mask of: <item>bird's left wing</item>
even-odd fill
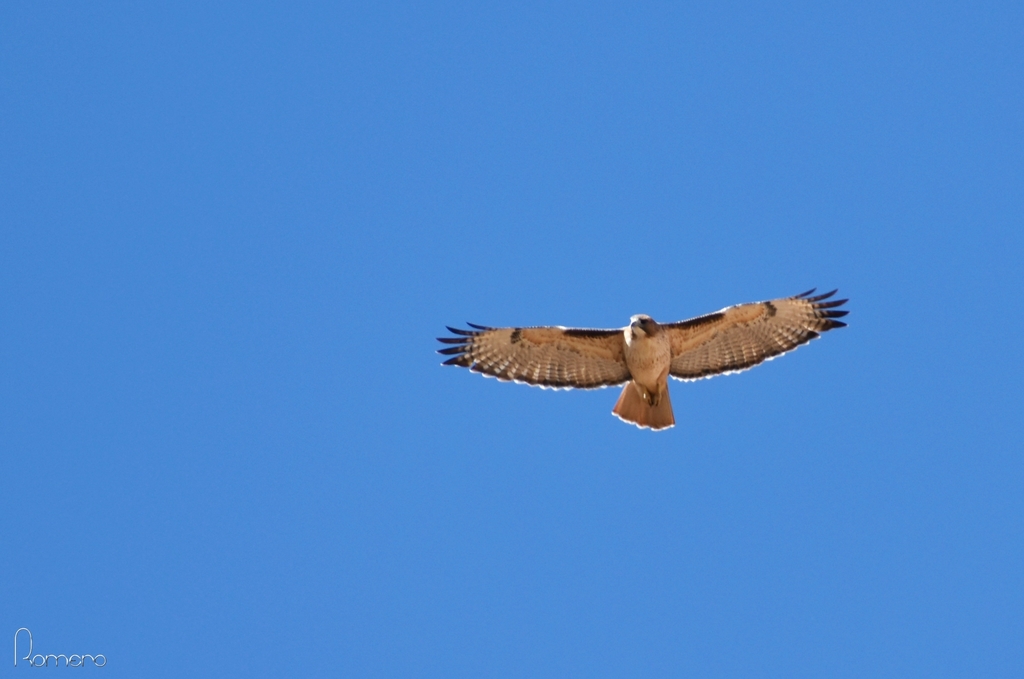
[[[458,365],[489,376],[550,388],[595,388],[624,383],[631,378],[624,357],[624,338],[622,330],[576,329],[559,327],[493,328],[468,324],[475,330],[464,330],[447,327],[456,337],[437,338],[441,343],[454,345],[437,352],[452,356],[443,365]]]
[[[711,314],[672,324],[662,326],[670,335],[672,351],[670,374],[677,379],[690,380],[744,370],[795,348],[817,337],[824,332],[847,325],[835,319],[845,316],[848,311],[836,309],[848,300],[827,301],[836,291],[812,297],[813,290],[792,297],[733,306]]]

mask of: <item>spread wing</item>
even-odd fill
[[[452,356],[443,365],[457,365],[501,379],[554,388],[596,388],[623,383],[631,378],[624,357],[624,338],[622,330],[573,329],[560,327],[494,328],[469,324],[474,330],[448,329],[458,337],[438,338],[441,343],[454,345],[437,352]]]
[[[845,316],[849,311],[836,309],[849,300],[827,301],[836,291],[812,297],[813,289],[793,297],[733,306],[711,314],[663,326],[670,334],[672,351],[670,374],[675,378],[689,380],[744,370],[789,351],[817,337],[823,332],[847,325],[835,319]]]

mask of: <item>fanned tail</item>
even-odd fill
[[[659,430],[674,426],[675,422],[667,385],[663,390],[659,404],[652,407],[641,395],[641,389],[631,381],[625,385],[612,413],[624,421],[635,424],[641,428],[649,428],[653,430]]]

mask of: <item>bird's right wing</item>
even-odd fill
[[[464,330],[447,327],[456,337],[437,338],[441,343],[454,345],[437,352],[453,356],[443,364],[461,366],[505,381],[509,380],[549,388],[595,388],[619,384],[631,379],[624,356],[624,336],[622,330],[576,329],[559,327],[493,328],[468,324],[475,330]]]
[[[792,350],[825,332],[847,325],[837,319],[846,315],[848,311],[836,309],[848,300],[827,301],[836,291],[812,297],[813,290],[792,297],[733,306],[720,311],[677,323],[662,326],[670,335],[672,350],[670,373],[676,379],[690,380],[748,369],[764,361]]]

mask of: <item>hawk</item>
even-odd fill
[[[632,316],[630,325],[621,329],[577,329],[557,326],[498,328],[469,324],[473,331],[447,327],[456,337],[437,338],[443,344],[454,345],[437,351],[451,357],[442,364],[461,366],[504,381],[515,381],[545,388],[598,388],[626,383],[612,413],[624,421],[657,431],[675,425],[668,389],[668,376],[685,381],[742,371],[792,350],[827,331],[847,325],[837,320],[849,312],[838,308],[849,300],[830,300],[838,290],[813,297],[814,289],[791,297],[732,306],[716,312],[675,323],[660,324],[646,314]]]

